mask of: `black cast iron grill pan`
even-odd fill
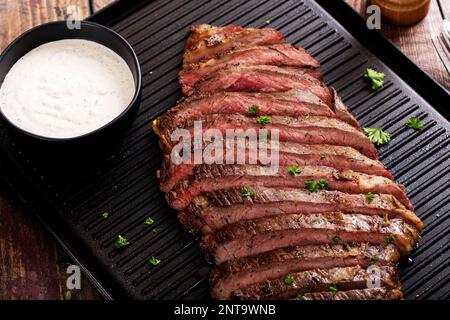
[[[31,207],[70,254],[74,257],[105,296],[110,298],[163,299],[203,299],[209,297],[208,275],[210,270],[197,246],[198,241],[182,230],[174,211],[168,207],[159,188],[155,172],[159,169],[162,157],[156,137],[150,130],[151,121],[176,103],[181,96],[178,80],[188,25],[206,22],[215,25],[235,24],[247,27],[273,27],[284,33],[289,42],[307,48],[322,64],[321,70],[328,86],[334,86],[362,125],[368,127],[381,127],[392,134],[392,142],[380,149],[381,160],[394,173],[398,182],[406,185],[406,191],[426,227],[416,250],[400,270],[406,299],[448,299],[450,295],[449,247],[450,243],[450,160],[448,131],[450,127],[449,95],[378,34],[365,28],[365,23],[341,1],[311,0],[228,0],[156,1],[120,1],[89,19],[112,27],[129,41],[137,53],[141,64],[143,79],[142,105],[134,125],[125,138],[115,146],[104,151],[86,150],[61,161],[50,153],[43,153],[22,142],[1,126],[1,155],[3,172],[10,183]],[[367,66],[385,72],[387,81],[381,90],[373,92],[361,76]],[[426,127],[419,133],[405,127],[406,119],[417,115]],[[119,233],[132,243],[121,251],[113,245]],[[155,268],[147,262],[152,255],[163,261]],[[145,228],[143,221],[149,215],[155,220],[154,225]],[[109,212],[109,219],[101,218],[104,211]],[[152,232],[153,228],[161,228],[159,233]]]

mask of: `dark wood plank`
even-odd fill
[[[438,55],[432,41],[432,37],[436,35],[440,29],[440,25],[443,18],[437,0],[432,0],[429,13],[425,19],[415,25],[406,27],[399,27],[386,24],[382,24],[381,32],[390,40],[406,55],[425,71],[433,78],[445,87],[450,90],[450,77]],[[367,0],[345,0],[358,12],[364,16]],[[445,4],[446,10],[450,11],[450,1],[444,0],[440,2]]]
[[[66,288],[66,265],[70,260],[54,240],[48,234],[30,212],[10,189],[4,181],[0,179],[0,300],[5,299],[63,299]],[[4,49],[13,39],[31,27],[45,22],[64,19],[70,6],[77,5],[82,19],[89,14],[89,5],[88,0],[8,0],[0,2],[0,50]],[[72,291],[72,299],[100,299],[100,296],[87,279],[83,279],[81,284],[82,289]]]

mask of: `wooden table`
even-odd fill
[[[33,216],[4,182],[0,180],[0,299],[62,299],[66,290],[65,284],[66,280],[64,264],[69,260],[53,239],[49,237]],[[10,41],[27,29],[35,25],[49,21],[63,19],[67,13],[67,8],[72,5],[77,5],[83,18],[108,4],[112,0],[0,0],[0,51],[4,48]],[[431,39],[431,34],[436,32],[443,17],[450,18],[450,1],[444,0],[433,0],[429,15],[421,22],[415,26],[403,28],[383,25],[382,32],[407,55],[435,79],[450,90],[450,78],[434,48]],[[73,291],[72,299],[99,299],[99,295],[93,287],[84,279],[81,290]],[[360,13],[364,15],[366,0],[345,0],[350,4]]]

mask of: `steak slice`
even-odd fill
[[[339,291],[335,294],[328,292],[322,292],[308,293],[299,296],[299,299],[304,300],[399,300],[403,299],[403,293],[398,289],[392,289],[392,290],[384,288],[373,288],[369,289],[352,290],[344,291]]]
[[[242,221],[233,224],[211,233],[206,234],[202,239],[201,246],[208,258],[212,258],[217,265],[229,260],[250,256],[281,248],[298,245],[360,242],[365,242],[376,245],[393,242],[405,255],[412,251],[414,243],[418,240],[417,231],[402,220],[397,218],[389,220],[379,216],[369,216],[361,214],[343,214],[339,212],[329,212],[325,213],[287,214]]]
[[[251,186],[249,191],[254,192],[254,196],[243,196],[241,189],[229,189],[206,193],[195,198],[186,209],[179,213],[179,219],[186,227],[194,232],[200,231],[207,232],[221,228],[227,225],[257,218],[287,214],[301,214],[318,213],[330,211],[341,211],[345,213],[358,213],[370,216],[386,216],[390,218],[400,218],[412,225],[419,231],[423,229],[423,223],[414,213],[404,207],[394,196],[385,194],[376,195],[373,200],[368,200],[363,194],[348,194],[337,191],[326,191],[310,192],[302,189],[284,188],[268,188]]]
[[[275,66],[255,65],[240,65],[223,68],[204,77],[202,81],[197,82],[193,90],[198,94],[202,94],[210,92],[232,91],[233,92],[266,92],[270,93],[283,91],[296,90],[310,91],[330,106],[332,102],[332,98],[328,89],[322,81],[305,69],[291,68],[283,68]]]
[[[369,272],[366,266],[357,266],[330,268],[320,268],[291,274],[287,277],[283,277],[278,279],[265,281],[259,284],[252,285],[248,287],[236,290],[233,294],[234,298],[249,300],[284,299],[301,298],[305,293],[314,292],[330,292],[330,288],[333,287],[343,291],[359,289],[366,289],[375,279],[374,275]],[[399,289],[400,285],[395,267],[387,266],[377,266],[377,271],[380,276],[376,278],[380,283],[378,287],[382,287],[390,289]]]
[[[229,115],[214,114],[216,115],[207,116],[193,120],[202,123],[201,130],[197,130],[202,134],[207,130],[212,129],[220,131],[223,137],[227,136],[227,130],[234,134],[238,128],[242,133],[251,132],[255,132],[258,136],[261,129],[270,131],[278,130],[279,140],[304,144],[326,144],[353,147],[370,158],[374,159],[378,159],[378,153],[376,148],[369,138],[362,133],[362,131],[338,119],[315,116],[308,116],[296,118],[291,117],[275,116],[271,117],[270,122],[262,127],[255,118],[237,114]],[[171,132],[168,131],[160,136],[160,147],[166,154],[171,152],[172,148],[180,141],[172,141]],[[194,137],[194,127],[190,125],[187,129],[190,133],[191,137]]]
[[[218,58],[213,58],[206,61],[190,65],[179,73],[179,77],[183,92],[186,96],[195,84],[205,76],[213,72],[226,67],[242,64],[253,65],[269,65],[299,67],[319,67],[320,63],[302,48],[299,48],[287,43],[262,46],[256,46],[239,50],[233,51],[225,55]]]
[[[365,243],[346,245],[310,245],[285,248],[278,249],[267,253],[228,261],[214,268],[211,274],[210,282],[212,288],[211,293],[214,298],[221,299],[229,299],[234,291],[251,286],[251,285],[264,283],[268,280],[272,280],[284,277],[290,274],[303,271],[317,269],[327,269],[337,267],[359,266],[367,268],[371,264],[396,266],[400,257],[399,252],[394,245],[376,246]]]
[[[191,120],[201,117],[216,114],[234,114],[249,115],[249,109],[253,106],[257,106],[258,111],[254,115],[262,114],[262,115],[295,117],[304,116],[322,116],[340,119],[360,129],[358,123],[346,116],[346,114],[336,107],[331,108],[319,98],[308,91],[294,90],[289,91],[269,94],[265,93],[227,92],[222,92],[189,97],[171,109],[162,116],[154,120],[152,126],[154,132],[160,136],[166,131],[171,131],[178,127],[185,127],[193,121]]]
[[[339,96],[334,88],[332,88],[331,91],[333,99],[332,108],[335,113],[337,118],[342,120],[357,128],[361,128],[359,123],[356,119],[349,111],[347,107],[343,102]]]
[[[330,167],[342,170],[348,170],[386,177],[393,180],[392,174],[385,168],[381,162],[369,158],[363,155],[356,150],[350,147],[327,145],[303,145],[287,142],[280,142],[278,150],[279,162],[279,166],[288,166],[293,165],[301,167],[309,165],[324,166]],[[164,193],[170,190],[177,184],[186,179],[193,174],[193,170],[197,166],[194,162],[188,163],[175,164],[170,155],[165,155],[163,161],[161,169],[157,174],[160,179],[160,188]],[[225,140],[222,155],[224,164],[228,150],[234,150],[235,157],[240,153],[244,153],[244,158],[248,159],[253,157],[259,160],[259,153],[254,153],[246,141],[245,149],[237,148],[238,143],[234,143],[235,147],[231,147],[231,141]]]
[[[218,55],[226,53],[233,50],[262,45],[267,45],[281,43],[285,41],[283,34],[275,29],[267,28],[260,29],[252,28],[244,28],[239,26],[231,25],[220,27],[213,26],[206,24],[191,26],[189,29],[190,35],[186,44],[183,61],[185,66],[206,59],[212,58]]]
[[[356,194],[366,194],[370,192],[374,194],[390,194],[394,196],[407,207],[411,210],[414,210],[409,200],[403,191],[404,187],[397,184],[388,178],[360,173],[349,170],[338,170],[330,167],[320,166],[305,166],[300,168],[301,172],[295,175],[290,174],[289,167],[281,167],[275,173],[272,167],[252,165],[213,165],[201,165],[195,168],[193,176],[188,179],[181,182],[174,188],[166,193],[166,198],[171,207],[180,210],[186,208],[193,199],[201,193],[207,192],[211,192],[222,189],[236,188],[240,189],[246,186],[305,188],[305,181],[324,179],[328,181],[328,190],[335,190],[347,193]]]

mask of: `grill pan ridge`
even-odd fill
[[[364,127],[381,127],[392,134],[392,141],[380,149],[381,160],[394,174],[398,182],[405,184],[407,193],[416,209],[416,213],[425,223],[422,239],[408,261],[399,269],[406,299],[450,299],[450,159],[449,116],[441,113],[417,93],[388,66],[374,55],[317,3],[311,0],[252,0],[244,2],[237,0],[218,0],[170,1],[156,0],[144,2],[122,1],[93,16],[89,20],[105,24],[123,35],[135,49],[140,59],[143,77],[142,105],[135,123],[123,140],[105,153],[87,150],[62,161],[23,143],[0,126],[2,170],[10,183],[87,273],[89,277],[107,298],[164,299],[204,299],[209,297],[208,275],[210,270],[197,246],[199,239],[192,237],[182,230],[174,212],[167,206],[155,175],[162,158],[155,135],[151,132],[150,122],[176,103],[181,96],[178,78],[188,26],[197,23],[209,23],[215,25],[235,24],[247,27],[273,27],[284,33],[290,43],[304,47],[321,62],[320,71],[324,74],[327,85],[335,87],[351,111]],[[382,89],[373,92],[361,75],[368,66],[385,72],[387,81]],[[420,117],[425,125],[424,129],[416,132],[406,127],[405,122],[411,116]],[[116,249],[113,243],[120,233],[132,243],[124,249]],[[155,268],[147,262],[152,255],[163,261]],[[150,215],[156,223],[150,227],[144,226],[143,222]],[[317,1],[331,11],[339,7]],[[104,211],[109,212],[109,219],[101,218]],[[161,228],[159,233],[152,232],[152,228]]]

